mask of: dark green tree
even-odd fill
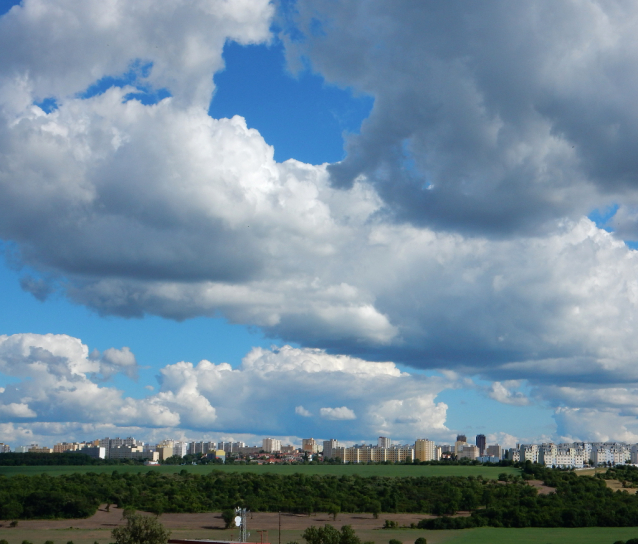
[[[142,515],[135,513],[126,513],[127,526],[115,528],[112,532],[112,537],[115,541],[115,544],[167,544],[171,532],[166,530],[156,517]]]
[[[235,519],[236,515],[234,511],[234,510],[227,509],[222,511],[222,518],[224,522],[225,526],[225,529],[234,528],[235,526]]]

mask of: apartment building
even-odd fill
[[[109,453],[110,459],[148,459],[156,462],[160,460],[160,455],[158,451],[153,452],[145,451],[144,446],[126,446],[117,446],[110,448]]]
[[[378,446],[364,445],[356,445],[350,448],[342,447],[337,447],[332,450],[332,457],[341,459],[346,463],[357,463],[380,462],[390,461],[395,463],[402,462],[407,460],[414,461],[415,457],[415,451],[413,447],[407,446],[393,446],[389,448],[382,448]]]
[[[466,458],[471,460],[475,460],[479,458],[480,454],[480,450],[478,446],[467,444],[458,449],[457,458],[459,459]]]
[[[426,439],[416,439],[414,448],[415,452],[415,458],[420,461],[425,461],[440,460],[440,452],[437,457],[437,449],[434,441]]]
[[[217,444],[213,442],[205,442],[202,441],[198,442],[190,442],[189,444],[188,453],[193,454],[206,454],[217,449]]]
[[[521,444],[519,450],[520,462],[530,461],[533,463],[539,463],[539,446],[534,444]]]
[[[262,442],[262,446],[264,451],[270,453],[281,452],[281,441],[277,439],[269,438],[265,438]]]
[[[335,439],[331,439],[329,440],[323,441],[323,459],[329,459],[338,457],[338,455],[335,455],[334,450],[339,447],[339,442]]]
[[[314,438],[309,438],[305,439],[302,439],[301,451],[313,454],[320,452],[320,447],[318,443]]]

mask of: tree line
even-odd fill
[[[601,478],[577,477],[573,471],[558,471],[526,463],[520,476],[501,475],[500,481],[475,477],[394,477],[346,475],[280,475],[213,471],[204,475],[192,474],[184,470],[177,474],[161,474],[151,471],[139,474],[125,474],[114,471],[110,474],[75,474],[53,477],[47,475],[0,477],[0,519],[72,518],[92,516],[100,504],[108,504],[160,514],[166,512],[217,512],[241,506],[253,511],[305,513],[321,512],[412,513],[434,514],[436,518],[422,520],[420,527],[430,529],[448,529],[483,526],[520,527],[638,526],[638,496],[609,490]],[[538,479],[556,490],[552,493],[539,496],[537,489],[527,484],[526,479]],[[459,511],[471,512],[469,517],[451,517]]]

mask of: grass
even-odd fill
[[[97,473],[111,473],[115,471],[122,473],[138,473],[150,471],[155,471],[165,474],[172,474],[177,473],[184,469],[191,473],[198,474],[206,474],[214,470],[220,470],[226,472],[238,472],[282,474],[333,475],[386,476],[400,477],[415,476],[476,476],[480,475],[484,478],[496,479],[502,473],[519,475],[521,470],[509,467],[463,466],[456,465],[446,466],[420,465],[276,465],[172,465],[149,467],[138,465],[98,465],[96,466],[24,466],[0,467],[0,475],[12,476],[17,475],[33,475],[46,474],[53,476],[92,472]]]
[[[638,537],[638,528],[607,528],[589,527],[587,528],[534,528],[514,529],[482,528],[453,531],[397,530],[364,530],[356,532],[362,541],[372,541],[376,544],[387,544],[390,539],[396,539],[405,544],[413,544],[417,537],[425,536],[428,544],[606,544],[612,544],[616,541]],[[43,530],[0,527],[0,539],[5,539],[11,544],[19,544],[25,539],[37,544],[42,544],[47,540],[52,540],[56,544],[65,544],[71,540],[76,544],[92,544],[96,541],[100,544],[107,544],[112,541],[110,529],[65,529]],[[230,531],[192,529],[194,530],[173,530],[171,537],[177,539],[216,539],[230,540],[231,535]],[[284,530],[281,535],[282,544],[294,541],[304,544],[300,531]],[[270,531],[269,540],[271,544],[279,544],[279,536],[276,531]],[[255,529],[248,529],[252,533],[249,540],[259,542],[259,535]],[[338,519],[334,526],[339,526]],[[238,537],[235,530],[234,538]]]

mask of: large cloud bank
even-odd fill
[[[345,161],[332,166],[273,161],[273,148],[241,118],[213,120],[206,113],[225,40],[266,43],[274,10],[265,0],[133,3],[26,0],[0,20],[0,214],[0,236],[36,277],[25,275],[22,285],[43,300],[54,289],[106,315],[141,316],[148,313],[175,319],[218,314],[300,344],[355,356],[481,375],[498,383],[487,394],[503,403],[523,405],[534,400],[556,407],[560,434],[578,437],[610,428],[610,417],[633,437],[637,304],[636,255],[620,239],[635,237],[637,117],[635,77],[637,7],[626,2],[489,2],[481,4],[299,0],[295,22],[306,37],[287,45],[291,61],[303,54],[326,79],[374,95],[375,105],[359,136],[349,138]],[[163,369],[164,384],[183,381],[119,415],[122,425],[136,424],[144,410],[157,410],[162,425],[198,425],[224,413],[198,386],[201,376],[233,371],[212,364]],[[435,408],[414,395],[402,406],[387,398],[379,415],[335,398],[321,405],[294,398],[286,409],[317,424],[366,421],[367,429],[383,428],[385,413],[401,421],[407,404],[413,412]],[[617,204],[613,235],[585,218],[593,208]],[[3,413],[28,418],[47,410],[15,398],[3,403]],[[127,73],[130,85],[86,94],[95,82]],[[171,96],[151,105],[136,98],[141,88],[152,93],[164,88]],[[130,356],[104,356],[103,377],[116,370]],[[506,387],[522,379],[532,386],[530,398]],[[186,397],[203,410],[181,411]],[[54,99],[58,108],[38,107],[44,99]]]
[[[272,350],[256,348],[247,354],[239,368],[234,369],[227,363],[216,364],[206,360],[197,363],[179,362],[160,369],[158,392],[139,399],[128,397],[105,381],[118,372],[128,374],[137,364],[131,350],[110,348],[102,353],[92,352],[78,339],[63,335],[18,334],[0,337],[0,372],[11,380],[0,392],[0,412],[3,441],[32,440],[35,434],[48,441],[95,438],[96,433],[132,433],[149,441],[173,436],[191,438],[234,436],[238,434],[289,436],[290,419],[301,418],[308,436],[335,436],[347,440],[362,439],[381,434],[412,439],[417,436],[449,437],[450,432],[445,425],[447,405],[436,401],[437,393],[456,384],[453,379],[433,377],[427,378],[402,372],[392,363],[373,363],[345,356],[334,356],[317,349],[301,349],[288,346]],[[298,406],[306,406],[301,414]]]

